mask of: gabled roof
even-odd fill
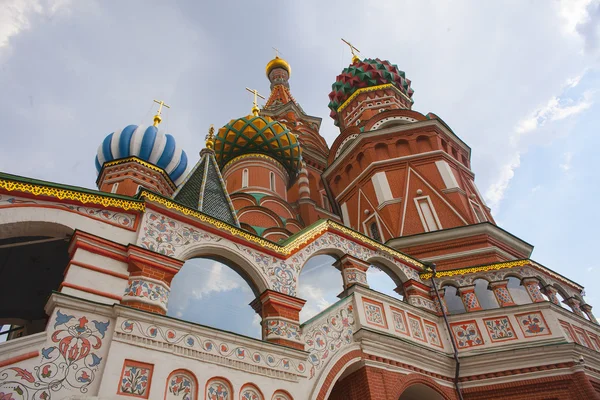
[[[172,198],[177,202],[190,208],[196,209],[201,212],[234,226],[240,227],[237,217],[215,158],[215,153],[211,150],[205,149],[200,152],[201,158],[179,188],[175,192]]]

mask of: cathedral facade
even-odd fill
[[[370,399],[375,400],[600,399],[600,327],[583,295],[583,286],[530,259],[534,246],[498,227],[475,183],[470,163],[471,149],[437,114],[414,111],[411,82],[395,64],[378,59],[354,58],[335,80],[329,98],[330,115],[340,132],[330,148],[319,132],[322,119],[305,113],[290,89],[291,65],[279,56],[265,67],[271,91],[260,109],[256,98],[250,114],[236,118],[217,129],[210,128],[198,162],[192,166],[172,135],[160,131],[162,100],[151,127],[129,125],[103,138],[96,157],[98,191],[0,173],[0,279],[4,284],[0,304],[0,325],[7,340],[0,344],[0,400],[57,399],[313,400]],[[172,281],[187,260],[199,257],[219,260],[232,268],[247,281],[256,298],[251,305],[261,319],[262,341],[167,316]],[[337,302],[302,324],[299,316],[306,302],[298,294],[298,277],[312,256],[332,255],[344,282]],[[399,297],[391,297],[369,288],[368,268],[379,268],[393,280]]]

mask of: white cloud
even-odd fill
[[[521,156],[527,151],[527,145],[522,142],[523,135],[531,135],[549,123],[563,120],[582,113],[593,105],[593,91],[585,91],[577,101],[565,95],[565,91],[578,85],[584,75],[578,75],[565,81],[561,95],[552,97],[542,106],[536,109],[527,117],[518,122],[513,133],[509,138],[511,157],[501,168],[496,179],[487,189],[485,194],[486,200],[493,213],[497,213],[497,207],[501,202],[510,183],[521,163]],[[566,170],[570,169],[571,154],[560,167]]]
[[[202,285],[192,290],[191,292],[194,298],[201,299],[205,296],[213,292],[224,292],[236,289],[241,288],[239,281],[240,277],[226,266],[220,263],[216,262],[211,266],[206,279],[203,280]]]
[[[532,194],[533,193],[536,193],[540,188],[541,190],[541,185],[537,185],[531,189]]]
[[[5,0],[0,8],[0,49],[8,46],[12,37],[17,35],[22,31],[30,28],[30,18],[32,14],[44,14],[51,17],[57,13],[68,9],[71,0],[51,0],[42,2],[34,0]]]
[[[572,163],[573,153],[571,152],[565,152],[563,155],[563,159],[564,159],[563,163],[562,163],[558,166],[565,171],[569,171],[572,167]]]
[[[559,0],[559,15],[563,21],[563,25],[562,27],[565,32],[571,34],[575,34],[577,26],[588,19],[588,7],[592,2],[592,0]]]

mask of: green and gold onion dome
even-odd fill
[[[266,116],[252,115],[247,116],[232,120],[220,129],[215,137],[214,146],[215,155],[221,169],[230,161],[242,155],[261,154],[269,156],[281,163],[292,179],[297,175],[301,167],[302,151],[296,136],[281,123]]]

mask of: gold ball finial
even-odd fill
[[[153,123],[154,121],[153,125],[155,126],[158,126],[162,121],[162,120],[161,116],[157,114],[157,115],[154,116]]]
[[[214,126],[212,123],[210,126],[208,135],[206,137],[206,148],[210,150],[213,150],[214,148],[214,141],[215,143],[214,136]]]
[[[154,117],[153,122],[154,120],[154,124],[153,124],[155,127],[162,122],[161,114],[163,105],[166,108],[170,108],[170,106],[168,105],[163,101],[154,100],[155,103],[159,104],[159,107],[157,113]]]

